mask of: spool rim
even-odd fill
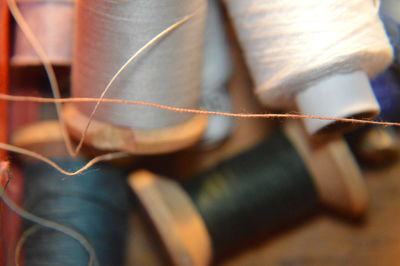
[[[209,265],[212,257],[212,242],[206,227],[200,215],[191,201],[189,197],[179,186],[177,182],[159,177],[146,170],[140,170],[131,174],[128,179],[128,183],[139,199],[156,230],[174,265],[181,266],[193,265],[194,266],[204,266]]]
[[[318,143],[314,143],[308,135],[299,121],[291,120],[284,124],[284,130],[286,134],[295,146],[305,162],[316,185],[319,196],[322,202],[329,207],[346,215],[356,217],[362,215],[365,211],[368,205],[368,195],[366,185],[360,169],[343,137],[331,138],[328,142]]]
[[[117,126],[106,123],[93,119],[86,135],[84,142],[100,150],[120,150],[129,152],[135,154],[156,154],[172,152],[185,148],[194,144],[200,140],[207,125],[207,117],[204,115],[195,115],[183,124],[162,129],[150,130],[142,130],[125,127]],[[72,136],[79,140],[88,120],[88,117],[80,112],[73,104],[66,104],[63,110],[64,117],[68,128]]]

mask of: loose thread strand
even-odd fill
[[[32,226],[28,229],[24,231],[24,232],[19,239],[16,246],[15,253],[15,258],[14,256],[15,264],[16,266],[20,266],[20,262],[21,252],[24,245],[28,238],[39,230],[41,225],[37,224],[33,226]]]
[[[129,154],[125,152],[119,152],[109,153],[95,157],[82,167],[75,171],[67,171],[62,168],[56,163],[47,157],[33,151],[12,145],[5,143],[0,142],[0,148],[8,151],[17,153],[32,157],[41,161],[49,165],[54,168],[58,171],[66,175],[71,176],[79,174],[86,170],[95,164],[102,161],[107,161],[115,159],[122,158],[129,156]]]
[[[101,99],[97,98],[61,98],[57,99],[40,97],[26,96],[18,96],[8,95],[0,93],[0,100],[27,102],[52,103],[56,102],[65,103],[71,103],[94,102],[100,101],[104,103],[126,104],[147,106],[166,110],[170,111],[187,113],[209,115],[215,115],[226,116],[236,118],[290,118],[297,119],[301,118],[306,119],[311,119],[330,120],[347,123],[370,124],[385,126],[395,126],[400,127],[400,123],[357,119],[353,118],[340,118],[308,115],[288,113],[238,113],[222,112],[176,107],[153,103],[129,100],[115,99],[109,99],[105,98]]]
[[[56,77],[54,69],[44,49],[28,24],[24,18],[17,5],[15,0],[7,0],[8,5],[10,12],[19,26],[29,42],[32,46],[42,62],[51,86],[52,91],[55,98],[61,98],[60,88]],[[59,119],[59,122],[64,142],[68,152],[72,156],[76,156],[78,152],[74,151],[71,138],[68,133],[65,122],[62,112],[62,108],[61,103],[55,103],[57,115]]]

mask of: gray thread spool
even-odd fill
[[[75,9],[75,0],[17,0],[18,6],[23,16],[37,38],[47,55],[51,63],[57,65],[70,65],[72,61],[72,45]],[[10,62],[14,65],[41,65],[42,62],[18,25],[15,31],[14,51]]]
[[[72,96],[77,97],[99,97],[109,81],[121,66],[139,49],[159,33],[186,16],[194,14],[188,21],[154,44],[124,70],[104,97],[111,98],[133,100],[187,108],[198,108],[200,97],[200,89],[206,2],[204,0],[186,1],[171,0],[165,1],[122,1],[88,0],[78,2],[77,9],[77,20],[74,61],[72,77]],[[197,116],[167,111],[149,107],[129,105],[102,104],[94,117],[95,121],[107,124],[114,128],[122,128],[134,131],[154,131],[178,126],[194,120]],[[92,111],[94,105],[89,103],[82,103],[73,105],[82,116],[88,117]],[[78,135],[84,129],[76,124],[76,119],[66,117],[70,127],[79,127],[71,132],[79,131]],[[114,132],[105,142],[118,138]],[[121,148],[136,152],[133,147],[125,147]],[[200,135],[204,128],[200,128],[196,134]],[[111,145],[107,149],[120,149]],[[172,149],[177,149],[178,145],[173,145]],[[140,139],[136,138],[136,142],[140,144]]]

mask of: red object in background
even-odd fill
[[[9,19],[10,19],[6,0],[0,0],[0,93],[8,93],[9,79]],[[8,134],[7,126],[8,124],[7,119],[8,115],[7,108],[7,101],[0,101],[0,142],[7,142]],[[3,248],[0,249],[0,266],[4,266],[4,261],[5,257]],[[7,152],[3,150],[0,150],[0,162],[5,161],[7,156]],[[6,175],[0,175],[0,185],[4,186],[7,181]],[[3,233],[4,228],[3,223],[4,213],[1,213],[1,226],[2,228],[1,233]],[[0,208],[3,210],[4,207],[2,203],[0,203]],[[1,247],[4,245],[0,245]]]
[[[6,0],[0,0],[0,93],[8,93],[9,79],[9,19],[10,19]],[[0,142],[7,142],[8,135],[7,124],[8,124],[7,119],[8,115],[7,108],[7,101],[0,101]],[[3,150],[0,150],[0,160],[6,160],[7,153]]]
[[[3,230],[2,233],[2,237],[6,240],[6,244],[3,248],[3,261],[5,265],[16,265],[15,261],[15,254],[16,246],[20,236],[23,221],[18,215],[3,204],[2,215],[2,226]],[[15,203],[20,206],[21,206],[23,199],[23,188],[24,188],[22,172],[18,168],[12,167],[11,169],[11,173],[6,177],[8,182],[7,183],[6,192],[9,198]],[[20,266],[22,261],[22,258],[20,258]]]

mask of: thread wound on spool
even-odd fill
[[[183,183],[183,187],[189,194],[204,220],[213,242],[214,252],[219,255],[267,232],[271,233],[288,223],[297,219],[312,211],[318,205],[318,195],[312,179],[308,174],[307,169],[299,155],[290,142],[282,133],[276,133],[260,145],[222,163],[191,181]]]
[[[75,0],[16,0],[19,9],[24,18],[43,48],[51,63],[57,65],[70,65],[72,61],[72,43],[74,26],[75,4]],[[10,62],[14,65],[41,65],[42,62],[23,32],[19,27],[16,27],[15,32],[14,52]]]
[[[128,66],[115,82],[106,97],[121,99],[127,99],[190,108],[197,108],[199,103],[202,56],[206,1],[202,0],[181,2],[176,0],[162,1],[150,1],[146,0],[117,2],[91,0],[87,1],[79,1],[77,5],[77,28],[75,46],[74,64],[72,77],[73,97],[98,97],[116,72],[131,56],[155,36],[169,26],[186,16],[194,14],[192,18],[159,41],[141,55],[136,62]],[[112,105],[105,104],[100,107],[95,116],[97,120],[118,126],[147,130],[164,128],[180,124],[191,118],[192,114],[180,114],[162,111],[142,106]],[[93,104],[77,104],[78,109],[87,116],[92,112]]]
[[[239,38],[244,48],[245,56],[255,82],[256,91],[261,101],[270,107],[279,108],[293,109],[293,99],[297,93],[317,83],[322,79],[333,75],[351,73],[357,71],[362,71],[372,78],[389,65],[392,59],[392,50],[377,14],[377,8],[372,1],[356,0],[316,1],[296,1],[286,0],[277,2],[260,0],[252,1],[231,0],[226,2],[229,11],[238,32]],[[360,107],[359,113],[366,112]],[[307,115],[320,115],[316,113]],[[325,106],[320,106],[323,111]]]
[[[99,164],[90,171],[83,175],[66,178],[61,174],[43,163],[33,163],[25,166],[24,170],[26,174],[25,193],[25,208],[32,213],[39,216],[67,226],[83,234],[94,248],[99,259],[100,265],[123,265],[124,245],[127,225],[128,199],[126,187],[122,178],[124,174],[119,170],[103,164]],[[43,228],[28,237],[24,246],[25,265],[88,265],[88,255],[80,243],[62,233]],[[81,167],[86,160],[80,159],[58,158],[54,160],[63,167],[73,169]],[[31,228],[32,224],[27,224],[27,228]]]

